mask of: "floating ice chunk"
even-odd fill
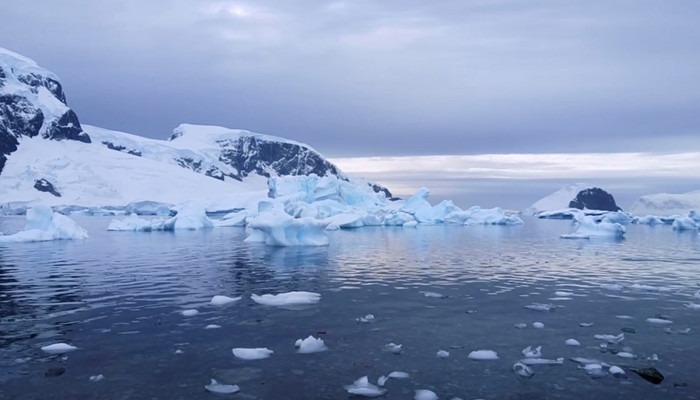
[[[369,382],[367,376],[363,376],[352,383],[354,384],[344,386],[348,393],[360,396],[369,397],[378,397],[383,395],[388,391],[370,383]]]
[[[658,324],[662,325],[673,324],[673,321],[661,318],[657,318],[653,317],[655,318],[647,318],[646,321],[653,324]]]
[[[301,354],[306,354],[326,351],[328,349],[323,340],[319,338],[314,338],[311,334],[305,339],[300,339],[296,341],[295,346],[298,347],[298,352]]]
[[[271,246],[323,246],[328,245],[328,237],[325,231],[328,221],[319,220],[309,217],[295,218],[291,216],[278,206],[267,204],[271,200],[265,200],[259,204],[260,213],[248,223],[249,236],[244,240],[247,242],[261,242]]]
[[[533,322],[532,326],[535,328],[540,329],[545,327],[544,323],[540,322]]]
[[[615,317],[619,319],[629,320],[635,318],[629,315],[616,315]]]
[[[245,226],[246,221],[246,217],[249,215],[247,210],[237,212],[233,212],[225,215],[222,219],[218,220],[212,220],[213,224],[217,227],[234,227]]]
[[[594,325],[592,322],[582,322],[578,324],[580,325],[578,326],[585,327],[590,327]]]
[[[525,323],[517,323],[513,326],[516,328],[521,329],[527,328],[527,324]]]
[[[425,389],[419,389],[421,390],[416,390],[415,393],[414,400],[438,400],[438,396],[433,391]]]
[[[30,242],[73,239],[88,239],[87,231],[81,227],[70,218],[58,213],[54,213],[50,207],[44,206],[35,206],[26,211],[26,219],[27,223],[24,230],[11,235],[0,235],[0,243]]]
[[[542,346],[539,346],[534,349],[533,350],[532,346],[527,346],[526,348],[522,350],[522,353],[524,357],[529,358],[540,358],[542,355],[541,350]]]
[[[565,340],[565,344],[569,346],[580,346],[580,342],[577,340],[572,338]]]
[[[231,350],[235,357],[246,360],[255,360],[268,358],[275,351],[265,348],[235,348]]]
[[[618,354],[615,355],[622,358],[636,358],[636,356],[629,352],[624,351],[616,353]]]
[[[521,362],[517,362],[513,364],[512,369],[514,373],[522,377],[528,378],[532,377],[535,373],[533,369]]]
[[[624,236],[626,230],[624,226],[618,223],[606,222],[605,221],[596,223],[594,219],[579,212],[574,217],[578,224],[578,228],[574,233],[561,235],[560,237],[566,239],[589,239],[599,237],[620,238]]]
[[[401,379],[405,379],[409,378],[409,374],[405,372],[401,371],[393,371],[387,376],[390,378]]]
[[[647,216],[635,217],[634,216],[632,223],[634,223],[642,225],[652,225],[650,226],[659,225],[663,225],[664,221],[660,217],[652,215],[645,215]]]
[[[496,352],[492,350],[477,350],[469,353],[468,358],[472,359],[473,360],[496,360],[499,358]]]
[[[92,382],[98,382],[104,379],[104,375],[100,374],[96,375],[93,375],[89,377],[89,380]]]
[[[555,291],[555,295],[561,297],[569,297],[573,296],[573,294],[572,292],[562,291]]]
[[[417,227],[418,223],[417,221],[413,220],[412,221],[408,221],[403,224],[402,226],[405,227]]]
[[[47,346],[41,347],[41,350],[47,353],[52,354],[62,354],[79,349],[77,347],[64,343],[57,343]]]
[[[189,309],[181,311],[181,314],[186,317],[188,317],[195,316],[199,314],[199,311],[195,309]]]
[[[678,334],[687,335],[691,330],[691,328],[687,328],[683,329],[675,330],[669,327],[665,328],[664,327],[664,332],[666,332],[668,334]]]
[[[374,315],[372,314],[367,314],[366,316],[357,318],[356,321],[363,323],[369,323],[374,321],[375,319]]]
[[[211,383],[209,385],[205,385],[205,389],[210,392],[220,394],[230,394],[235,393],[240,391],[239,385],[230,385],[222,384],[218,383],[215,379],[211,379]]]
[[[221,295],[214,295],[211,300],[211,304],[217,306],[222,306],[231,304],[238,301],[242,298],[241,296],[237,297],[234,298]]]
[[[672,225],[672,229],[679,231],[694,230],[698,230],[700,227],[697,222],[693,219],[687,216],[683,216],[675,219]]]
[[[428,291],[424,292],[423,292],[425,297],[436,298],[445,298],[448,297],[439,293]]]
[[[180,355],[178,354],[184,354],[184,351],[180,349],[176,349],[178,350],[175,350],[174,354]]]
[[[570,358],[570,360],[580,364],[586,365],[591,364],[600,364],[604,366],[608,365],[604,363],[599,360],[580,357],[573,357],[575,358]]]
[[[624,333],[620,333],[619,335],[601,334],[597,334],[593,337],[598,340],[604,340],[610,343],[614,344],[622,342],[624,339]]]
[[[618,376],[626,375],[625,374],[625,372],[621,367],[617,366],[610,366],[608,371],[609,371],[610,374],[617,377]]]
[[[533,358],[527,358],[520,360],[520,362],[526,365],[559,365],[563,364],[564,357],[561,357],[556,359]]]
[[[394,354],[400,354],[402,351],[402,344],[396,344],[392,342],[392,343],[387,344],[384,346],[384,350],[390,352]]]
[[[438,358],[448,358],[450,355],[451,354],[447,351],[443,350],[439,350],[436,355],[437,355]]]
[[[203,329],[218,329],[222,327],[219,325],[214,324],[210,324],[204,327],[206,328]]]
[[[587,364],[583,367],[587,374],[595,378],[605,376],[606,372],[601,364]]]
[[[546,312],[553,311],[556,307],[557,306],[551,304],[533,303],[534,304],[524,306],[524,308],[537,311],[541,311]]]
[[[305,305],[318,303],[321,299],[321,295],[317,293],[301,291],[294,291],[290,292],[275,295],[267,294],[260,296],[253,294],[251,295],[251,299],[257,303],[260,304],[272,306],[282,306]]]
[[[208,229],[214,227],[213,223],[206,215],[205,209],[203,206],[195,204],[186,204],[177,209],[177,214],[174,218],[173,230],[193,230]]]

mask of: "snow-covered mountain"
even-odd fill
[[[555,192],[538,200],[531,206],[524,211],[525,214],[530,215],[535,215],[541,212],[568,208],[570,203],[577,195],[581,191],[591,187],[588,183],[576,183],[562,188]]]
[[[630,210],[630,213],[636,215],[659,215],[663,216],[678,215],[684,215],[693,210],[700,210],[700,190],[681,194],[673,194],[661,193],[642,196],[635,201]]]
[[[174,204],[192,200],[207,204],[209,209],[222,210],[246,206],[246,199],[260,198],[267,190],[267,179],[271,177],[313,174],[347,179],[338,168],[309,146],[282,138],[220,127],[183,124],[176,128],[168,140],[157,140],[87,125],[81,126],[75,113],[67,106],[62,86],[54,74],[40,67],[32,60],[0,47],[0,198],[5,208],[37,203],[52,205],[72,205],[88,207],[121,206],[138,201],[153,201]],[[373,190],[384,192],[384,188],[374,185]]]

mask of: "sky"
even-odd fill
[[[343,168],[374,176],[406,188],[419,186],[420,182],[406,183],[405,166],[426,161],[415,157],[521,154],[557,154],[644,153],[653,156],[700,152],[700,1],[610,0],[566,1],[556,0],[318,1],[100,0],[0,1],[0,46],[30,57],[61,78],[69,103],[84,123],[165,140],[179,123],[212,124],[281,136],[307,143],[328,157],[341,160]],[[563,169],[557,176],[533,174],[511,180],[555,183],[586,179],[620,179],[620,185],[650,177],[659,187],[677,191],[692,188],[698,177],[679,168],[673,176],[653,176],[653,166],[644,177],[597,171],[581,177]],[[455,174],[451,163],[434,179],[478,185],[483,179],[502,183],[504,178]],[[404,157],[400,169],[377,175],[365,157]]]

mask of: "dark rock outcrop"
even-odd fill
[[[129,149],[127,147],[119,145],[116,145],[111,142],[107,141],[100,142],[109,148],[109,149],[118,151],[137,156],[142,156],[141,152],[137,150]]]
[[[569,208],[596,210],[609,211],[621,211],[621,208],[617,206],[613,196],[602,189],[594,187],[580,191],[574,199],[569,204]]]
[[[57,197],[61,197],[61,195],[55,188],[52,183],[47,180],[43,178],[37,180],[36,179],[33,187],[39,191],[49,193]]]

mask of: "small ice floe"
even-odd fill
[[[468,358],[472,359],[473,360],[496,360],[499,358],[496,352],[492,350],[477,350],[469,353]]]
[[[375,319],[374,315],[372,314],[367,314],[366,316],[357,318],[356,319],[357,322],[365,323],[369,323],[374,321]]]
[[[204,327],[206,328],[203,329],[217,329],[221,328],[221,326],[216,324],[210,324]]]
[[[210,392],[220,394],[230,394],[235,393],[240,391],[239,385],[230,385],[222,384],[218,383],[215,379],[211,379],[211,383],[209,385],[205,385],[205,389]]]
[[[604,367],[600,364],[586,364],[583,368],[590,377],[596,378],[605,376],[608,373],[602,368]]]
[[[425,389],[419,389],[421,390],[416,390],[415,393],[414,400],[438,400],[438,396],[433,391]]]
[[[199,311],[195,309],[189,309],[181,311],[181,314],[186,317],[188,317],[195,316],[199,314]]]
[[[540,329],[544,328],[544,323],[540,322],[535,322],[531,325],[535,328]]]
[[[580,325],[578,326],[583,327],[590,327],[594,325],[592,322],[583,322],[578,324]]]
[[[65,343],[58,343],[42,347],[41,346],[41,350],[47,353],[52,354],[63,354],[72,351],[77,350],[78,348]]]
[[[180,349],[176,349],[174,353],[175,354],[177,355],[184,354],[184,351]]]
[[[89,380],[92,382],[98,382],[104,379],[104,375],[100,374],[96,375],[93,375],[89,377]]]
[[[211,300],[211,304],[215,306],[222,306],[229,305],[238,301],[242,298],[241,296],[232,298],[227,296],[221,295],[214,295]]]
[[[437,357],[440,358],[448,358],[450,355],[451,354],[447,351],[443,350],[439,350],[436,354]]]
[[[591,216],[587,216],[582,213],[578,213],[574,215],[574,219],[578,224],[577,229],[574,233],[560,235],[560,238],[567,239],[580,239],[603,238],[623,238],[626,231],[624,226],[615,222],[605,222],[607,221],[596,222]]]
[[[618,366],[610,366],[608,370],[608,372],[612,375],[616,377],[619,377],[625,375],[625,371],[620,367]]]
[[[385,345],[384,348],[385,351],[395,354],[400,354],[402,351],[402,344],[396,344],[392,342],[390,343]]]
[[[389,372],[388,376],[380,376],[378,379],[378,385],[383,387],[388,380],[390,378],[401,379],[405,379],[409,378],[409,374],[405,372],[399,371],[394,371],[390,373]]]
[[[613,283],[611,284],[602,284],[601,287],[603,289],[613,291],[622,291],[624,288],[625,287],[621,284]]]
[[[527,358],[520,360],[520,362],[526,365],[559,365],[563,364],[564,359],[565,358],[561,357],[556,359],[532,358]]]
[[[521,362],[517,362],[513,364],[512,369],[515,374],[522,377],[528,378],[532,377],[535,373],[533,369]]]
[[[448,297],[444,295],[436,292],[426,291],[425,292],[421,292],[423,293],[425,297],[436,298],[444,298]]]
[[[688,328],[675,330],[669,327],[665,328],[664,327],[664,332],[666,332],[668,334],[678,334],[687,335],[691,330],[691,328]]]
[[[569,298],[573,296],[574,295],[572,292],[564,291],[555,291],[555,296],[560,297],[565,297]]]
[[[616,344],[622,342],[624,339],[624,333],[620,333],[619,335],[601,334],[597,334],[593,337],[598,340],[604,340],[608,342],[609,343]]]
[[[570,358],[570,360],[583,365],[596,364],[597,364],[608,367],[609,365],[599,360],[580,357],[573,357],[575,358]]]
[[[528,325],[525,323],[518,323],[513,326],[518,329],[522,329],[527,328]]]
[[[580,346],[580,342],[577,340],[572,338],[565,340],[565,344],[569,346]]]
[[[524,308],[532,310],[545,312],[554,311],[556,307],[555,305],[550,304],[536,303],[532,303],[534,304],[524,306]]]
[[[629,315],[616,315],[615,317],[619,319],[628,320],[635,318]]]
[[[664,325],[671,324],[673,324],[673,321],[667,319],[652,317],[654,318],[647,318],[646,320],[648,323]]]
[[[275,351],[265,348],[235,348],[231,350],[235,357],[246,360],[255,360],[268,358]]]
[[[287,306],[302,305],[315,304],[319,302],[321,298],[321,294],[302,291],[293,291],[291,292],[283,293],[275,295],[267,294],[260,296],[254,294],[250,295],[252,300],[259,304],[273,306]]]
[[[360,396],[369,397],[378,397],[383,395],[388,391],[370,383],[369,382],[367,376],[363,376],[355,381],[350,385],[345,385],[344,387],[348,393]]]
[[[630,359],[637,358],[637,356],[629,352],[625,351],[621,351],[616,354],[616,356],[623,358],[628,358]]]
[[[328,350],[328,348],[325,344],[323,340],[319,338],[314,338],[311,334],[305,339],[298,339],[295,344],[295,347],[297,347],[300,354],[307,354],[321,352]]]
[[[695,310],[700,310],[700,304],[692,303],[688,303],[684,305],[686,306],[685,307]]]
[[[525,358],[540,358],[542,355],[541,350],[542,346],[539,346],[534,349],[533,350],[532,346],[527,346],[526,348],[522,350],[522,353]]]

